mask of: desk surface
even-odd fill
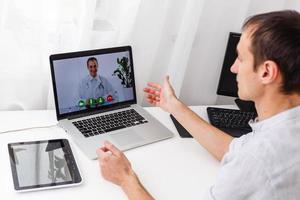
[[[127,199],[120,188],[106,181],[101,177],[97,161],[88,159],[80,150],[64,130],[56,126],[46,128],[41,128],[5,133],[0,134],[0,156],[1,160],[0,171],[0,183],[1,199],[44,199],[70,199],[74,200],[91,199],[107,199],[105,200]],[[214,181],[219,167],[219,162],[214,158],[200,145],[193,138],[180,138],[168,114],[160,109],[152,108],[146,108],[152,115],[156,117],[175,134],[176,137],[127,151],[125,153],[139,177],[141,181],[153,196],[157,199],[200,199],[208,188]],[[14,192],[7,147],[7,143],[22,141],[53,139],[57,138],[65,138],[69,139],[75,158],[81,171],[83,182],[80,186],[74,187],[24,193],[18,193]],[[15,129],[55,125],[56,121],[55,111],[51,110],[44,111],[10,111],[0,112],[0,132]],[[207,118],[205,106],[196,106],[190,108],[207,120]]]

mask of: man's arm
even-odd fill
[[[147,97],[148,102],[152,104],[160,107],[164,110],[170,113],[191,133],[195,139],[213,155],[220,161],[228,150],[230,144],[233,139],[233,137],[218,129],[208,123],[191,110],[185,105],[177,98],[173,89],[169,82],[169,77],[166,77],[162,86],[158,84],[154,83],[148,83],[148,87],[143,90],[148,94]]]
[[[233,137],[216,128],[201,118],[195,113],[180,101],[176,99],[174,103],[174,107],[171,111],[171,113],[188,131],[188,132],[192,134],[195,139],[215,157],[220,161],[228,150]]]
[[[122,189],[130,200],[154,200],[154,199],[150,194],[143,186],[140,182],[138,178],[134,175],[135,176],[131,176],[131,179],[133,180],[128,180],[126,183],[121,186]]]
[[[115,184],[120,186],[130,200],[155,200],[147,191],[142,185],[133,170],[130,163],[124,154],[112,144],[108,142],[104,142],[104,147],[97,149],[98,158],[102,176],[107,180]]]
[[[164,82],[163,87],[158,84],[152,83],[148,83],[148,87],[143,90],[149,95],[147,96],[149,103],[160,106],[161,108],[170,113],[192,134],[197,141],[201,144],[218,159],[221,160],[224,154],[228,151],[229,145],[233,138],[225,133],[206,122],[181,102],[177,98],[172,87],[171,86],[167,77]],[[102,176],[109,181],[120,186],[126,194],[130,200],[152,200],[154,199],[141,184],[138,178],[132,169],[130,163],[124,154],[109,142],[105,142],[104,147],[97,149],[98,158]]]

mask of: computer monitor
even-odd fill
[[[230,32],[225,53],[222,69],[219,80],[217,92],[218,95],[228,96],[232,97],[236,97],[235,102],[240,109],[240,110],[245,111],[256,112],[254,102],[250,101],[245,101],[238,98],[238,89],[236,79],[236,74],[232,73],[230,70],[230,68],[234,62],[237,57],[236,47],[240,39],[241,35],[240,33]]]
[[[237,45],[240,39],[241,34],[239,33],[230,32],[225,53],[222,69],[220,76],[218,85],[217,94],[220,95],[235,97],[238,97],[237,91],[238,91],[236,79],[236,74],[232,73],[230,70],[230,68],[234,62],[237,57],[236,48]]]

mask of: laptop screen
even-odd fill
[[[115,48],[72,53],[62,54],[58,54],[50,56],[54,92],[58,114],[61,115],[101,109],[126,102],[135,101],[135,96],[134,77],[133,73],[131,49],[130,47],[123,47],[119,48]]]

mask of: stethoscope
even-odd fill
[[[98,87],[99,87],[99,90],[101,86],[104,91],[104,85],[103,87],[102,80],[101,82]]]

